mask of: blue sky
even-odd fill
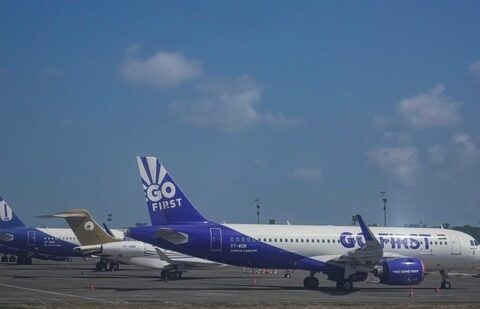
[[[58,221],[45,221],[32,217],[72,208],[89,208],[102,222],[107,209],[113,213],[113,225],[125,226],[148,220],[135,155],[157,155],[203,215],[216,221],[256,223],[255,198],[261,199],[261,219],[304,224],[349,224],[352,214],[362,213],[368,222],[383,223],[381,191],[387,191],[390,224],[398,225],[421,221],[433,225],[443,223],[479,225],[480,127],[480,52],[478,2],[418,1],[387,2],[287,1],[181,1],[1,1],[0,8],[0,138],[3,147],[0,156],[0,193],[26,222],[33,225],[64,225]]]

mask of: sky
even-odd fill
[[[277,223],[349,225],[353,214],[362,214],[367,223],[383,224],[383,203],[379,191],[386,191],[388,226],[408,223],[480,225],[480,22],[478,1],[211,1],[0,1],[0,194],[28,225],[66,226],[63,221],[39,219],[34,217],[74,208],[88,208],[101,223],[112,212],[112,226],[125,227],[149,220],[135,157],[139,155],[157,156],[196,207],[206,217],[217,222],[256,223],[256,198],[259,202],[261,222],[274,218]]]

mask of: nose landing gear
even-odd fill
[[[441,278],[442,276],[442,281],[440,287],[442,289],[451,289],[451,284],[448,280],[449,276],[447,275],[449,274],[444,271],[445,270],[441,270],[440,272]]]

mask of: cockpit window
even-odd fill
[[[477,240],[470,240],[471,247],[472,246],[479,246],[480,244]]]
[[[479,246],[480,244],[477,240],[474,240],[474,242],[475,246]]]

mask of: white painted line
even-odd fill
[[[46,290],[42,290],[17,286],[6,284],[1,284],[0,282],[0,286],[6,287],[23,290],[41,293],[48,294],[64,296],[69,297],[78,298],[92,301],[108,303],[115,304],[116,302],[95,298],[76,295],[57,292],[48,291]]]

